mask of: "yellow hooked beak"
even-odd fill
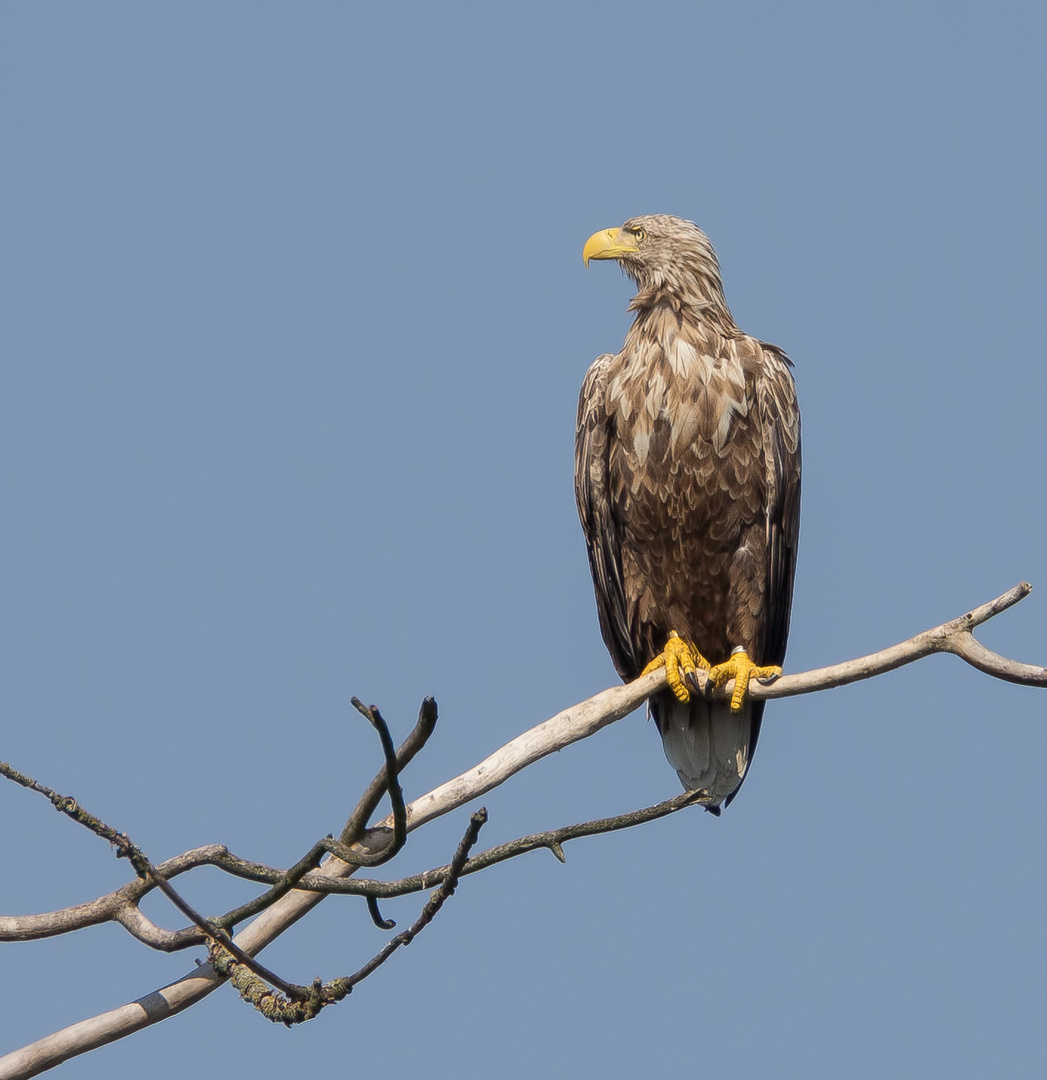
[[[635,253],[639,250],[634,236],[630,233],[619,228],[610,228],[594,233],[586,242],[583,249],[583,261],[586,267],[591,259],[617,259],[626,254]]]

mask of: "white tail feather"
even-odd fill
[[[662,736],[666,758],[676,771],[684,788],[688,790],[708,790],[718,805],[740,786],[748,766],[751,731],[751,707],[747,701],[740,713],[732,713],[727,703],[712,703],[693,697],[690,703],[682,703],[673,698],[664,697],[651,707]]]

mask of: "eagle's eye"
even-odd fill
[[[641,242],[645,240],[647,235],[645,230],[641,227],[638,227],[632,230],[633,234],[637,240],[637,241]]]

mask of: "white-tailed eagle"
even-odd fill
[[[716,255],[706,235],[691,222],[667,215],[648,215],[594,234],[584,245],[583,259],[614,259],[639,288],[629,308],[637,314],[620,353],[600,356],[588,371],[580,395],[576,435],[576,499],[587,544],[603,638],[620,677],[630,681],[652,667],[665,664],[670,688],[649,702],[667,757],[686,789],[707,791],[713,811],[736,795],[755,751],[764,705],[747,697],[748,680],[779,675],[787,643],[799,522],[800,488],[800,421],[790,362],[782,350],[744,334],[735,324],[725,299]],[[688,676],[697,667],[709,668],[713,687],[736,680],[732,702],[704,699]]]

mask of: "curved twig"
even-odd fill
[[[173,932],[157,927],[139,911],[137,905],[143,897],[158,886],[150,879],[137,878],[113,892],[92,901],[51,912],[21,916],[0,916],[0,941],[26,941],[53,936],[110,921],[117,921],[139,940],[155,949],[171,952],[201,943],[202,936],[194,927]],[[169,880],[189,870],[208,865],[219,867],[234,876],[267,884],[281,880],[285,872],[238,858],[222,845],[213,844],[196,848],[158,864],[155,868],[158,874]]]
[[[365,706],[358,698],[353,697],[350,702],[375,728],[379,734],[386,763],[386,790],[390,798],[391,806],[392,837],[378,852],[350,851],[350,845],[343,840],[320,841],[326,852],[359,866],[377,866],[389,861],[403,848],[407,837],[406,816],[402,789],[398,777],[398,762],[388,727],[376,705]],[[435,701],[432,708],[435,714]]]
[[[388,772],[387,766],[378,773],[360,799],[342,830],[339,838],[343,844],[350,845],[356,842],[362,834],[385,792]],[[423,700],[415,728],[396,752],[396,774],[401,773],[425,744],[435,729],[438,717],[436,701],[430,696]]]
[[[367,892],[366,897],[368,912],[375,926],[380,929],[389,930],[395,928],[396,924],[395,920],[385,919],[382,915],[375,895]]]

